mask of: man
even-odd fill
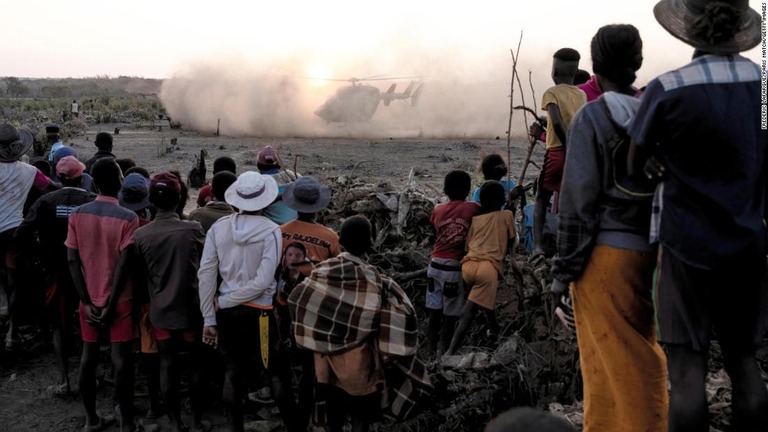
[[[160,355],[160,382],[166,410],[173,429],[177,432],[187,430],[182,421],[179,390],[178,357],[181,351],[188,351],[193,364],[191,384],[191,397],[195,430],[203,430],[200,387],[199,341],[199,333],[201,325],[197,280],[196,276],[205,238],[202,228],[197,222],[181,221],[175,210],[179,200],[181,187],[177,178],[169,173],[161,173],[153,176],[149,186],[149,201],[158,209],[154,221],[136,230],[135,237],[140,273],[145,274],[150,298],[150,319]]]
[[[79,106],[76,100],[73,100],[71,104],[71,113],[74,118],[78,118],[79,116]]]
[[[0,129],[0,192],[0,250],[0,285],[7,299],[9,322],[9,326],[5,341],[5,346],[7,350],[15,349],[18,344],[16,310],[17,256],[18,252],[13,238],[15,230],[23,222],[23,210],[25,202],[30,191],[42,193],[52,187],[50,179],[36,168],[18,160],[32,147],[34,139],[30,132],[17,129],[13,126],[8,124],[1,124]]]
[[[231,157],[223,156],[214,160],[213,167],[213,176],[221,172],[226,171],[236,175],[236,163]],[[197,200],[196,200],[198,207],[204,207],[209,202],[215,198],[212,191],[212,184],[206,184],[199,191]]]
[[[272,302],[276,287],[275,275],[279,264],[282,245],[279,227],[258,212],[273,202],[278,193],[277,183],[271,177],[250,171],[241,174],[225,193],[226,202],[240,209],[239,213],[219,219],[208,231],[198,274],[200,306],[203,317],[203,343],[220,347],[226,366],[223,395],[229,414],[232,431],[243,431],[243,400],[248,374],[270,369],[276,327],[272,312]],[[286,415],[280,406],[287,427],[291,430],[293,419]]]
[[[272,176],[277,182],[279,189],[279,194],[276,202],[273,203],[264,210],[264,215],[277,224],[281,225],[296,219],[297,215],[296,211],[287,205],[282,199],[284,193],[288,185],[296,180],[299,176],[295,173],[289,170],[281,171],[282,162],[276,149],[270,146],[266,146],[259,152],[257,160],[257,168],[261,174]]]
[[[46,138],[50,146],[50,150],[47,157],[48,161],[51,166],[52,170],[50,171],[55,171],[55,166],[53,160],[54,153],[59,149],[63,147],[64,145],[61,139],[60,131],[60,127],[57,125],[46,125]],[[48,175],[55,177],[54,173],[50,174],[46,173]]]
[[[654,7],[654,15],[663,28],[695,49],[691,63],[660,76],[648,84],[634,121],[628,131],[635,145],[631,168],[638,173],[645,164],[647,177],[662,180],[656,189],[651,227],[651,240],[660,243],[657,267],[656,294],[659,340],[666,345],[671,393],[669,416],[670,432],[710,430],[705,388],[711,332],[714,326],[732,385],[732,405],[735,430],[768,430],[768,396],[755,355],[755,349],[762,339],[765,315],[766,220],[766,151],[768,132],[761,127],[760,80],[761,74],[759,65],[737,54],[758,45],[761,39],[761,16],[744,1],[705,1],[663,0]]]
[[[25,254],[32,260],[39,253],[49,278],[46,285],[45,302],[48,322],[53,332],[53,342],[59,373],[59,381],[47,389],[52,393],[58,395],[69,394],[71,390],[68,367],[68,351],[72,346],[72,339],[74,328],[72,317],[78,303],[78,295],[73,283],[67,263],[67,249],[64,245],[68,230],[68,219],[74,208],[93,201],[96,195],[83,189],[82,184],[85,166],[73,156],[66,156],[59,161],[56,167],[57,176],[62,185],[62,189],[44,195],[33,204],[24,220],[15,233],[15,240]],[[36,247],[36,236],[39,240],[39,252]]]
[[[211,226],[219,219],[234,213],[234,209],[225,200],[225,194],[227,189],[238,179],[234,173],[227,171],[221,171],[214,175],[210,185],[214,199],[206,203],[204,207],[198,208],[191,211],[189,215],[189,219],[194,220],[200,223],[205,233],[207,233]]]
[[[315,371],[320,398],[325,398],[329,432],[341,432],[348,416],[352,417],[352,431],[367,432],[369,424],[379,416],[381,403],[381,387],[384,383],[383,368],[384,358],[393,363],[392,371],[399,376],[396,382],[393,375],[388,375],[386,402],[389,413],[396,418],[406,418],[421,396],[430,385],[424,366],[416,356],[418,326],[414,307],[405,292],[391,279],[382,274],[364,259],[372,244],[370,221],[361,216],[352,216],[342,224],[340,241],[346,252],[316,265],[309,277],[291,292],[289,299],[296,343],[301,347],[314,352]]]
[[[128,267],[134,253],[134,232],[139,223],[136,213],[119,206],[117,196],[120,190],[122,177],[120,169],[113,159],[103,159],[94,164],[92,170],[94,181],[100,192],[95,201],[76,208],[70,215],[68,234],[65,245],[68,249],[68,260],[73,281],[80,297],[80,321],[83,346],[80,369],[80,389],[86,416],[86,429],[94,430],[104,426],[105,420],[96,413],[96,384],[95,375],[99,354],[99,342],[101,338],[108,339],[111,343],[112,362],[115,375],[115,391],[120,413],[120,426],[122,431],[134,430],[133,411],[133,375],[132,346],[136,336],[132,316],[132,293]]]
[[[547,112],[546,149],[544,164],[540,176],[534,211],[534,249],[531,257],[539,257],[544,255],[543,242],[544,225],[546,217],[546,211],[553,194],[560,191],[566,148],[566,133],[574,115],[586,102],[586,97],[583,91],[573,85],[574,78],[578,70],[580,55],[576,50],[569,48],[562,48],[554,54],[552,69],[552,76],[555,86],[551,87],[543,94],[541,107]]]
[[[97,161],[103,158],[111,158],[116,159],[116,156],[112,153],[113,147],[113,136],[106,132],[99,132],[95,138],[94,143],[98,150],[91,159],[85,162],[86,168],[86,173],[90,174],[93,166]]]

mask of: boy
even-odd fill
[[[573,85],[574,78],[578,70],[580,55],[576,50],[569,48],[563,48],[555,52],[552,69],[552,76],[555,86],[549,88],[542,97],[542,107],[547,113],[546,148],[545,158],[539,179],[539,185],[536,197],[534,212],[534,246],[532,257],[544,256],[542,240],[547,208],[554,192],[559,193],[565,158],[566,144],[566,133],[574,115],[579,108],[586,104],[586,97],[585,93]]]
[[[636,153],[631,165],[637,173],[650,155],[654,156],[651,167],[661,161],[663,168],[647,170],[648,178],[662,179],[656,190],[651,226],[651,240],[660,243],[656,289],[657,315],[659,322],[659,341],[666,345],[671,392],[669,416],[669,431],[706,431],[710,428],[705,384],[712,328],[717,335],[733,390],[732,404],[735,430],[768,430],[768,396],[755,355],[764,331],[766,286],[764,280],[766,268],[765,187],[767,131],[761,125],[760,85],[761,67],[737,53],[754,48],[761,40],[761,15],[749,7],[748,2],[680,1],[663,0],[653,8],[657,21],[674,36],[695,48],[692,62],[653,80],[647,86],[635,119],[628,132]]]
[[[132,343],[136,336],[132,316],[133,305],[131,284],[128,277],[130,260],[134,253],[134,232],[139,223],[136,213],[119,206],[117,196],[121,188],[122,173],[113,158],[105,158],[95,163],[92,170],[94,181],[100,192],[95,201],[76,208],[70,215],[68,234],[65,244],[68,249],[69,266],[73,281],[81,300],[80,311],[81,334],[83,341],[83,351],[80,369],[80,388],[86,415],[86,430],[103,427],[105,420],[96,414],[96,387],[95,372],[98,361],[100,337],[108,337],[112,345],[112,360],[115,373],[115,390],[121,414],[121,430],[130,431],[134,430],[133,413],[133,382]]]
[[[481,208],[477,203],[465,201],[471,186],[471,176],[464,171],[456,170],[448,173],[444,180],[444,192],[449,198],[449,202],[435,206],[430,219],[436,231],[436,236],[427,273],[428,281],[428,291],[426,295],[426,306],[429,311],[428,344],[430,352],[442,352],[446,350],[453,336],[455,326],[462,309],[465,296],[464,283],[461,271],[461,261],[464,256],[466,238],[472,219]]]
[[[484,181],[499,181],[504,187],[506,197],[510,193],[515,186],[514,181],[505,179],[508,171],[507,166],[503,158],[498,154],[492,154],[484,157],[481,163],[481,171],[483,175]],[[479,203],[479,193],[480,189],[479,187],[473,192],[472,201]]]
[[[501,209],[505,202],[504,189],[500,182],[491,181],[483,184],[480,193],[480,210],[478,216],[473,216],[466,243],[467,254],[462,260],[462,277],[471,288],[468,300],[462,310],[459,323],[446,355],[453,355],[461,345],[475,311],[480,306],[486,315],[491,332],[498,332],[498,326],[494,310],[499,277],[503,274],[504,257],[508,249],[514,246],[516,234],[513,212]]]
[[[236,181],[237,177],[233,172],[227,171],[220,171],[213,176],[210,186],[213,198],[202,207],[192,210],[189,215],[189,220],[194,220],[200,223],[206,233],[215,222],[221,218],[230,215],[234,213],[234,209],[225,200],[224,195],[227,189]]]
[[[193,415],[195,430],[202,430],[202,415],[200,403],[198,350],[199,330],[202,322],[199,307],[198,286],[196,277],[205,236],[199,223],[180,220],[175,210],[179,200],[181,187],[176,177],[169,173],[161,173],[153,176],[149,186],[149,200],[158,211],[154,221],[136,230],[135,237],[139,266],[146,278],[143,282],[147,284],[150,297],[150,320],[160,356],[160,382],[166,410],[174,431],[178,432],[186,429],[181,419],[181,410],[179,394],[178,359],[179,353],[184,350],[190,352],[193,365],[191,382]]]

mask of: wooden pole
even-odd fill
[[[220,117],[217,121],[217,125],[216,136],[219,136],[220,132]]]
[[[509,185],[511,182],[511,161],[511,132],[514,109],[514,86],[517,75],[517,57],[511,48],[510,50],[513,60],[513,67],[510,88],[510,110],[508,122],[507,139],[507,162],[508,166],[507,179]],[[517,48],[518,55],[523,37],[523,30],[521,33]]]

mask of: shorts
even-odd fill
[[[6,268],[12,269],[16,269],[16,260],[18,253],[14,236],[16,228],[12,228],[0,233],[0,257]]]
[[[45,292],[45,308],[51,325],[67,331],[72,330],[73,314],[79,303],[79,299],[72,284],[68,271],[63,275],[64,271],[60,270],[54,274],[53,280],[48,285]]]
[[[761,342],[763,332],[766,327],[763,321],[767,311],[766,304],[768,299],[765,282],[766,268],[765,257],[753,256],[749,257],[741,256],[731,257],[718,268],[709,270],[698,268],[686,263],[662,246],[659,251],[655,288],[655,297],[660,343],[686,345],[697,351],[708,351],[713,329],[724,351],[736,354],[753,353]]]
[[[171,339],[175,335],[188,343],[192,343],[198,340],[202,340],[202,336],[198,336],[201,330],[191,328],[183,329],[168,329],[156,326],[152,326],[152,330],[155,338],[158,341],[163,341]]]
[[[470,289],[468,300],[480,306],[490,310],[494,310],[498,285],[498,273],[494,265],[489,261],[479,261],[467,260],[462,265],[462,274],[465,282]]]
[[[277,339],[277,328],[272,309],[261,309],[244,305],[240,305],[230,308],[221,309],[216,313],[219,347],[225,362],[228,368],[239,368],[244,365],[248,365],[248,370],[260,370],[269,369],[271,361],[274,357],[274,343]],[[261,331],[262,317],[266,318],[268,328],[264,330],[267,337],[265,347],[267,351],[262,354]],[[265,369],[263,362],[265,356],[267,360],[267,366]]]
[[[559,147],[555,148],[547,149],[545,153],[544,163],[539,177],[540,185],[543,189],[552,192],[560,192],[565,162],[565,151],[564,147]]]
[[[115,315],[110,327],[106,328],[91,325],[87,323],[84,309],[81,302],[79,310],[82,340],[88,343],[97,343],[101,341],[107,341],[107,335],[109,336],[108,342],[115,343],[131,341],[136,338],[136,333],[133,320],[132,311],[132,301],[126,300],[118,303],[116,307]]]
[[[140,352],[146,354],[154,354],[158,353],[157,340],[151,323],[149,317],[150,306],[148,303],[139,305],[139,320],[140,342]]]
[[[428,282],[428,290],[426,294],[426,308],[434,310],[442,310],[445,316],[459,316],[464,305],[466,292],[462,275],[461,261],[448,259],[433,258],[427,270]]]

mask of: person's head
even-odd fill
[[[695,48],[698,52],[716,54],[734,54],[751,49],[759,44],[761,40],[761,17],[759,13],[751,8],[747,0],[661,0],[654,8],[654,15],[662,27],[675,37]]]
[[[110,133],[106,132],[99,132],[96,136],[94,141],[95,145],[100,151],[111,152],[113,148],[113,137]]]
[[[132,168],[137,166],[136,161],[131,158],[119,158],[114,160],[117,163],[121,170],[124,176],[127,171]]]
[[[53,143],[58,142],[60,139],[60,127],[57,125],[47,125],[46,128],[46,137],[48,142],[52,144]]]
[[[578,69],[576,74],[574,78],[574,85],[578,85],[583,84],[589,81],[591,77],[590,73],[587,71],[582,69]]]
[[[262,210],[274,202],[278,195],[278,186],[275,180],[271,176],[252,171],[246,171],[240,175],[237,179],[227,190],[224,195],[226,202],[244,212],[256,212]]]
[[[150,175],[147,169],[143,168],[144,167],[135,166],[125,171],[125,174],[126,178],[131,174],[136,173],[142,175],[145,179],[149,180],[151,176]]]
[[[298,212],[299,214],[310,215],[314,214],[326,208],[330,202],[331,198],[331,190],[326,186],[322,185],[314,178],[310,176],[303,176],[287,186],[283,194],[283,202],[290,208]]]
[[[507,173],[507,166],[503,158],[498,154],[492,154],[483,158],[481,165],[481,170],[485,180],[493,180],[500,181]]]
[[[575,76],[578,70],[580,58],[579,52],[571,48],[561,48],[553,55],[552,78],[555,84],[573,84]]]
[[[81,186],[82,182],[83,173],[85,169],[85,165],[74,156],[65,156],[56,162],[56,175],[64,187],[77,187]]]
[[[257,167],[260,172],[264,172],[267,171],[281,168],[282,162],[276,149],[270,146],[265,146],[259,153],[257,159]]]
[[[463,170],[454,170],[445,175],[443,191],[450,200],[465,200],[469,193],[471,188],[471,176]]]
[[[136,212],[144,209],[148,207],[150,203],[148,198],[149,194],[149,181],[138,173],[131,173],[124,178],[122,186],[117,196],[121,206],[128,209]]]
[[[348,252],[357,256],[362,256],[370,249],[373,243],[372,238],[372,228],[368,219],[363,216],[357,215],[349,218],[343,223],[339,235],[339,244]]]
[[[494,211],[500,210],[506,201],[505,193],[503,185],[499,182],[494,180],[483,183],[480,189],[479,195],[481,210],[482,213],[486,213]]]
[[[236,173],[236,164],[234,160],[230,157],[226,156],[221,156],[223,157],[216,158],[213,163],[213,173],[214,175],[220,172],[224,171],[228,171],[234,174]]]
[[[38,169],[40,171],[44,173],[50,173],[51,171],[51,166],[49,162],[45,159],[41,159],[32,163],[31,165]]]
[[[175,212],[181,197],[181,185],[177,176],[169,172],[162,172],[151,178],[149,185],[149,202],[153,204],[159,211]]]
[[[602,91],[629,91],[636,77],[636,71],[641,67],[643,59],[642,54],[642,42],[639,32],[634,26],[626,24],[605,25],[599,29],[591,41],[591,55],[593,63],[593,68]]]
[[[229,171],[220,171],[214,175],[211,184],[211,190],[216,201],[225,201],[225,194],[228,188],[237,180],[237,176],[233,173]]]
[[[484,432],[527,432],[531,431],[542,432],[575,432],[575,428],[567,421],[550,413],[529,407],[517,407],[499,415],[490,422],[486,427]]]
[[[120,167],[114,158],[101,158],[93,166],[90,173],[93,178],[94,183],[98,189],[100,194],[113,197],[117,197],[122,185],[123,176]]]
[[[297,242],[292,242],[286,247],[283,258],[283,268],[289,268],[293,264],[302,263],[306,261],[306,248],[303,243]]]
[[[53,157],[53,166],[57,166],[59,161],[65,157],[69,156],[73,156],[77,158],[76,150],[71,147],[67,146],[63,146],[54,152]]]
[[[184,214],[183,212],[189,197],[189,192],[188,188],[186,184],[182,179],[181,173],[177,170],[171,170],[168,172],[176,177],[180,185],[180,195],[178,203],[176,209],[178,215],[183,218]]]
[[[22,156],[26,154],[33,145],[34,139],[31,133],[22,129],[18,129],[12,125],[3,123],[0,127],[0,162],[14,162],[19,160]]]

